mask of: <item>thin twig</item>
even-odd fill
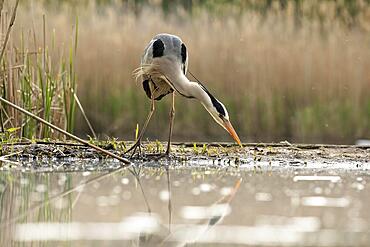
[[[0,161],[3,162],[7,163],[11,163],[11,164],[19,166],[20,164],[19,162],[8,160],[7,158],[12,156],[17,155],[22,153],[22,151],[19,151],[17,152],[5,155],[0,157]]]
[[[26,67],[25,66],[24,64],[19,64],[21,65],[15,65],[11,67],[7,70],[2,70],[0,71],[0,75],[2,75],[4,73],[9,71],[10,70],[14,70],[22,68]]]
[[[12,128],[14,127],[14,126],[11,120],[12,120],[12,117],[7,114],[5,107],[2,106],[4,105],[0,104],[0,110],[3,114],[4,112],[5,119],[6,117],[5,122],[3,118],[1,119],[2,121],[2,126],[3,132],[5,132],[5,128],[4,126],[9,122]],[[2,114],[1,117],[3,117]]]
[[[3,120],[2,107],[0,109],[0,132],[4,132],[4,125]]]
[[[3,8],[4,0],[0,0],[0,18],[1,20],[1,16]]]
[[[72,88],[71,90],[74,96],[76,102],[81,112],[81,113],[85,120],[94,138],[96,139],[97,137],[95,132],[86,114],[83,107],[82,108],[82,104],[81,104],[77,95]]]
[[[5,99],[1,97],[0,96],[0,101],[27,115],[46,125],[51,128],[65,135],[70,138],[75,140],[83,144],[99,151],[105,154],[117,159],[125,164],[131,164],[131,162],[127,159],[108,151],[88,142],[88,141],[82,139],[58,127],[35,115]]]
[[[26,140],[27,141],[23,141],[8,143],[4,143],[0,145],[5,146],[18,146],[36,144],[52,145],[59,146],[68,146],[79,147],[83,147],[86,145],[79,143],[75,142],[71,142],[53,141],[48,141],[38,140],[34,142]]]
[[[17,8],[18,6],[19,0],[16,0],[16,2],[13,10],[12,15],[7,31],[5,38],[0,55],[0,64],[1,64],[5,51],[6,47],[10,34],[12,27],[13,26],[15,21]],[[1,1],[0,4],[2,4]]]
[[[1,52],[0,55],[0,63],[1,65],[4,55],[5,51],[9,38],[12,27],[13,26],[15,21],[17,8],[18,6],[19,0],[16,0],[16,2],[13,10],[12,15],[6,34],[4,42],[2,46]],[[4,126],[2,112],[0,109],[1,132],[2,131],[3,133],[4,129]],[[1,12],[3,8],[3,6],[4,0],[0,0],[0,18],[1,16]]]

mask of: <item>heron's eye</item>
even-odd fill
[[[164,44],[160,39],[157,39],[153,44],[153,58],[158,57],[159,57],[163,56],[164,50],[165,49]]]

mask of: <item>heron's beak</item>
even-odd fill
[[[242,146],[241,142],[236,132],[230,122],[231,121],[225,120],[224,119],[223,124],[224,126],[229,133],[232,137],[238,144],[241,148]]]

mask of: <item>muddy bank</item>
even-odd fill
[[[272,165],[291,166],[297,166],[306,167],[313,163],[322,166],[329,166],[335,164],[339,164],[345,168],[360,168],[369,164],[370,160],[370,147],[362,146],[332,145],[276,143],[250,143],[244,144],[243,148],[230,143],[174,143],[172,146],[172,152],[170,159],[156,155],[164,152],[166,146],[165,143],[155,142],[145,142],[142,146],[142,151],[141,155],[135,154],[131,159],[134,163],[143,165],[156,166],[163,164],[168,164],[194,167],[203,166],[226,167],[240,167]],[[6,144],[2,145],[1,156],[2,165],[0,169],[35,168],[41,165],[45,167],[51,167],[53,162],[64,169],[70,170],[73,162],[74,169],[83,170],[85,166],[77,164],[87,162],[90,166],[94,167],[94,162],[106,161],[107,167],[99,167],[99,169],[113,169],[122,165],[119,162],[86,146],[71,142],[50,142],[40,141],[35,143],[20,143]],[[123,154],[132,144],[128,142],[101,142],[96,144],[103,148],[121,156],[129,158],[130,154]],[[64,161],[68,165],[61,165]]]

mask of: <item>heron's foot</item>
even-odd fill
[[[140,156],[142,152],[141,149],[141,141],[140,139],[136,141],[135,144],[126,151],[125,150],[124,154],[128,154],[128,153],[132,152],[130,156],[131,159],[135,154],[138,150],[138,155]]]

